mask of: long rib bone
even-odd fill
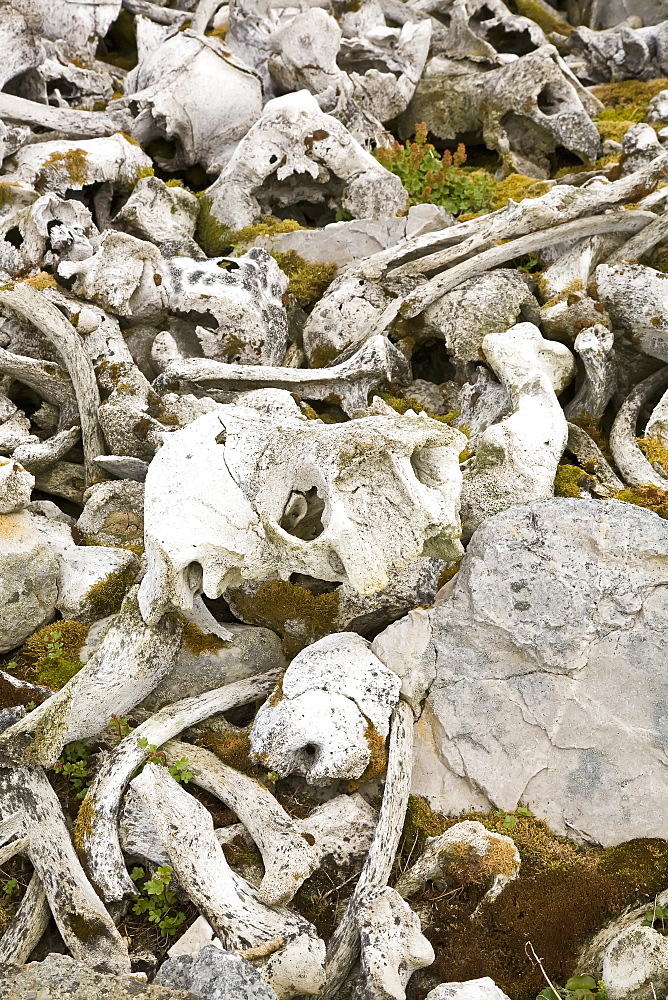
[[[162,748],[170,763],[185,757],[194,773],[193,782],[220,799],[233,811],[246,828],[262,854],[265,872],[259,891],[259,899],[270,905],[287,904],[302,883],[319,866],[318,854],[305,840],[299,828],[268,790],[257,781],[221,762],[212,751],[170,739]]]
[[[38,291],[25,283],[16,283],[10,290],[0,290],[0,304],[13,310],[24,319],[32,323],[54,346],[62,358],[69,373],[77,400],[84,452],[84,466],[88,485],[99,476],[99,470],[92,459],[106,452],[106,447],[99,424],[97,414],[100,403],[100,396],[92,364],[78,332],[64,317],[61,312]]]
[[[324,984],[324,943],[318,938],[314,927],[299,915],[282,907],[269,907],[258,900],[256,891],[229,867],[214,832],[212,818],[207,809],[176,783],[166,769],[150,763],[132,782],[131,787],[140,797],[169,857],[180,884],[211,925],[225,948],[246,951],[282,939],[286,944],[271,955],[263,968],[263,976],[274,989],[281,1000],[297,995],[318,993]]]
[[[22,832],[27,841],[25,851],[43,887],[50,907],[63,939],[75,959],[102,970],[122,974],[131,971],[127,950],[117,929],[90,884],[74,850],[58,798],[41,768],[29,769],[17,767],[0,771],[0,815],[7,817],[19,812],[22,818]],[[41,924],[38,886],[32,893],[33,917]]]
[[[371,337],[350,359],[329,368],[308,370],[262,366],[226,364],[208,359],[192,358],[170,362],[165,371],[153,384],[156,391],[174,391],[180,382],[195,383],[209,389],[223,389],[241,391],[268,387],[288,390],[308,400],[325,400],[332,396],[340,398],[342,409],[351,417],[355,411],[366,408],[370,391],[390,382],[408,383],[410,379],[409,367],[403,356],[384,336]]]
[[[344,983],[354,963],[359,951],[359,935],[356,919],[357,903],[364,890],[372,886],[381,887],[387,884],[403,827],[410,789],[410,780],[413,746],[413,712],[406,702],[400,701],[394,710],[390,738],[390,745],[384,794],[375,836],[354,892],[350,899],[344,916],[329,942],[326,968],[328,994],[334,996]]]
[[[167,706],[148,719],[123,740],[107,758],[90,786],[79,812],[75,831],[77,847],[85,856],[91,877],[106,900],[117,900],[134,892],[134,885],[127,874],[119,842],[118,819],[121,798],[132,775],[149,757],[149,745],[159,746],[189,727],[217,712],[225,711],[267,695],[276,681],[278,670],[264,673]]]
[[[171,667],[180,646],[183,623],[174,616],[165,615],[154,627],[148,628],[143,621],[131,591],[102,642],[82,669],[58,692],[0,735],[0,756],[18,763],[40,764],[49,767],[55,763],[66,743],[93,736],[106,727],[112,714],[125,714],[146,697]]]
[[[634,487],[652,485],[664,490],[668,489],[668,480],[656,472],[637,444],[635,438],[637,421],[642,406],[658,392],[668,386],[668,365],[635,386],[618,411],[610,433],[609,443],[615,462],[626,482]]]

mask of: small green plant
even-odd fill
[[[657,906],[655,903],[652,909],[648,910],[644,916],[642,923],[645,926],[649,926],[664,934],[668,934],[668,907]]]
[[[149,744],[147,738],[141,737],[137,741],[139,747],[148,751],[148,755],[146,763],[153,763],[159,765],[168,767],[169,772],[174,779],[180,784],[184,784],[191,780],[194,775],[187,758],[183,757],[175,761],[169,766],[167,762],[167,756],[164,751],[159,750],[156,744]]]
[[[18,889],[19,882],[14,878],[9,878],[3,887],[3,891],[7,897],[11,898]]]
[[[136,866],[129,875],[139,888],[139,892],[134,898],[133,912],[138,915],[146,914],[149,922],[156,924],[163,936],[173,935],[186,919],[186,914],[179,910],[175,910],[174,905],[177,901],[176,893],[169,888],[173,870],[168,866],[161,866],[156,869],[153,878],[146,879],[144,869]],[[141,879],[145,879],[143,885],[139,885]]]
[[[81,668],[81,663],[71,659],[65,652],[61,631],[54,629],[44,636],[43,644],[45,651],[37,665],[37,683],[48,688],[59,689]]]
[[[533,817],[533,813],[527,807],[517,807],[514,811],[506,811],[500,808],[494,812],[496,816],[503,820],[502,825],[503,829],[510,830],[514,829],[517,824],[520,817],[525,817],[529,818]]]
[[[280,775],[275,771],[269,771],[266,775],[267,782],[272,784],[280,779]]]
[[[545,987],[538,995],[536,1000],[607,1000],[604,983],[596,980],[590,974],[571,977],[562,988]]]
[[[89,786],[91,776],[87,767],[87,759],[90,755],[90,750],[86,744],[81,741],[75,741],[65,746],[62,755],[54,765],[54,771],[64,774],[68,779],[75,792],[75,797],[79,800],[84,798]]]
[[[434,146],[427,142],[427,127],[424,122],[416,125],[414,142],[406,141],[403,145],[396,141],[390,147],[378,147],[373,154],[384,167],[399,177],[410,196],[412,204],[429,203],[439,205],[454,215],[485,212],[489,210],[493,199],[495,183],[491,175],[483,170],[462,169],[467,157],[465,146],[460,143],[454,154],[447,149],[440,157]]]
[[[131,728],[126,718],[119,717],[117,714],[112,714],[110,718],[110,724],[115,730],[120,740],[131,732]]]

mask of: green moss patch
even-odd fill
[[[609,849],[582,847],[551,832],[545,823],[530,816],[513,814],[514,826],[508,830],[502,813],[473,813],[450,819],[433,812],[425,801],[411,796],[397,863],[397,874],[418,858],[428,836],[438,835],[462,819],[477,820],[487,828],[512,837],[523,861],[518,878],[507,886],[496,900],[482,908],[473,925],[470,918],[490,884],[486,881],[464,884],[456,877],[442,885],[429,884],[410,900],[413,907],[429,914],[429,925],[423,930],[437,952],[435,964],[412,978],[408,991],[409,1000],[422,1000],[435,981],[460,981],[489,976],[514,1000],[532,1000],[545,984],[540,969],[526,956],[525,943],[531,940],[552,982],[565,983],[573,972],[581,947],[604,923],[630,905],[648,902],[668,884],[668,842],[661,840],[637,840]]]

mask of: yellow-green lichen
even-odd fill
[[[216,219],[211,210],[211,198],[203,192],[198,195],[199,199],[199,210],[196,227],[195,238],[205,253],[210,257],[224,256],[230,248],[232,231]]]
[[[634,80],[603,84],[593,88],[593,93],[605,106],[604,111],[598,116],[600,120],[621,120],[635,122],[642,121],[647,112],[650,100],[660,92],[668,87],[668,78],[658,78],[646,81]]]
[[[142,179],[146,177],[154,176],[154,168],[147,166],[141,166],[136,168],[134,179],[134,186]]]
[[[217,636],[212,633],[206,633],[200,627],[190,620],[183,618],[182,646],[189,652],[196,656],[206,652],[216,652],[226,646],[225,642]]]
[[[618,500],[648,509],[665,519],[668,519],[668,491],[664,491],[652,485],[625,489],[615,494],[614,499]]]
[[[496,210],[505,206],[511,200],[518,203],[526,199],[539,197],[546,193],[553,186],[548,182],[539,180],[522,174],[512,173],[500,181],[496,182],[493,195],[492,209]]]
[[[646,436],[648,437],[638,438],[637,442],[650,463],[654,466],[659,466],[658,470],[660,474],[668,478],[668,449],[659,437],[652,436]]]
[[[281,269],[289,277],[288,293],[294,296],[298,303],[305,309],[311,308],[323,295],[335,277],[337,268],[334,264],[314,263],[303,258],[293,250],[283,252],[271,252]]]
[[[17,664],[16,674],[25,680],[29,680],[51,690],[60,690],[80,668],[79,651],[85,645],[88,633],[88,626],[70,619],[64,619],[41,628],[26,640],[14,658]]]
[[[620,143],[628,130],[633,126],[634,122],[625,119],[621,120],[599,119],[595,124],[602,140],[611,140]]]
[[[255,239],[294,232],[306,228],[292,219],[280,219],[274,216],[265,216],[258,222],[232,232],[232,242],[235,246],[251,244]]]
[[[89,181],[88,153],[84,150],[79,148],[62,152],[54,151],[44,162],[37,181],[38,186],[48,183],[54,172],[64,172],[73,188],[83,188]]]
[[[92,586],[87,592],[85,602],[85,615],[92,620],[97,620],[115,613],[120,610],[121,605],[127,591],[134,581],[137,574],[137,568],[136,564],[127,567],[119,573],[110,573],[102,580]]]
[[[92,797],[89,793],[83,800],[78,810],[74,824],[73,837],[74,848],[81,857],[84,853],[87,840],[92,834],[94,828],[96,817],[96,812]]]
[[[458,411],[453,411],[444,415],[438,415],[431,412],[421,403],[417,400],[411,397],[402,398],[394,396],[390,394],[381,392],[377,394],[388,405],[398,413],[404,415],[408,410],[412,410],[416,413],[424,412],[431,418],[445,424],[452,425],[453,421],[458,415]]]
[[[50,288],[57,288],[58,284],[54,277],[46,272],[41,271],[34,275],[21,280],[40,291]]]
[[[546,34],[555,32],[566,37],[573,31],[573,27],[558,16],[556,12],[550,12],[534,0],[510,0],[509,7],[513,12],[532,20],[540,26]]]
[[[596,481],[581,468],[567,463],[558,464],[554,485],[554,496],[559,497],[581,498],[583,490],[587,494],[590,489],[596,485]]]

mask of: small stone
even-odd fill
[[[426,1000],[508,1000],[507,996],[488,976],[463,982],[452,982],[439,985],[427,995]]]
[[[30,473],[18,462],[12,459],[7,459],[0,456],[0,514],[10,514],[26,506],[30,501],[30,495],[35,483],[34,476]]]
[[[206,945],[192,961],[187,955],[168,959],[161,967],[155,979],[155,983],[176,988],[188,988],[207,1000],[277,1000],[276,993],[268,986],[254,966],[240,955],[225,951],[214,945]]]

